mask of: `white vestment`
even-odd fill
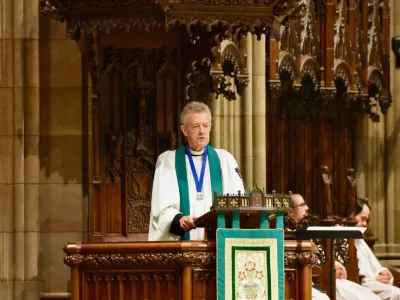
[[[366,300],[364,299],[372,300],[379,300],[380,298],[373,293],[373,292],[359,284],[346,279],[342,279],[336,278],[336,300]],[[339,262],[335,261],[335,269],[341,268],[344,273],[344,277],[347,278],[347,272],[343,265]]]
[[[336,279],[336,299],[339,300],[379,300],[380,298],[367,288],[362,286],[362,285],[355,283],[346,279]]]
[[[180,240],[179,236],[174,235],[169,232],[172,220],[180,211],[180,196],[178,182],[175,167],[175,150],[162,153],[158,158],[154,177],[152,193],[152,204],[151,209],[148,240]],[[186,154],[186,167],[188,180],[190,211],[191,216],[198,217],[209,211],[212,204],[212,196],[209,160],[207,159],[202,191],[203,196],[202,200],[196,200],[197,192],[194,178],[191,169],[188,156]],[[236,170],[238,167],[236,160],[230,153],[222,149],[215,149],[218,155],[220,161],[223,193],[236,194],[240,191],[244,194],[244,189],[243,182]],[[200,174],[203,156],[191,151],[198,178]],[[190,240],[200,240],[204,239],[204,228],[198,228],[190,231]]]
[[[382,271],[387,270],[387,268],[383,267],[379,262],[369,247],[363,239],[356,239],[355,245],[357,249],[358,265],[360,271],[360,275],[366,276],[362,280],[362,285],[370,290],[382,299],[391,300],[400,300],[400,289],[393,286],[393,279],[387,284],[382,283],[376,280],[376,276]]]
[[[326,294],[321,292],[318,290],[314,288],[312,288],[312,300],[328,300],[330,299]]]

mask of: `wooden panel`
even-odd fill
[[[100,243],[92,244],[88,243],[70,244],[65,248],[66,255],[64,262],[72,268],[71,286],[71,300],[100,300],[119,299],[154,300],[165,299],[184,300],[195,299],[216,300],[216,269],[215,242],[192,242],[166,242]],[[311,280],[310,266],[316,262],[313,244],[308,241],[285,240],[285,299],[292,299],[311,300]]]
[[[83,273],[83,279],[85,283],[82,292],[84,296],[82,300],[96,299],[103,300],[116,299],[121,300],[128,299],[132,300],[157,299],[179,299],[179,288],[180,276],[176,269],[166,270],[151,270],[138,272],[137,270],[133,272],[128,270],[114,271],[103,270],[101,271],[89,271]]]

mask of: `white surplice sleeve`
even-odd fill
[[[179,188],[175,168],[175,151],[166,151],[159,156],[156,164],[156,168],[153,182],[151,208],[148,241],[161,240],[179,240],[178,236],[169,233],[171,223],[175,216],[179,213],[180,205],[180,201]]]
[[[376,276],[381,272],[388,269],[380,264],[378,260],[364,240],[360,239],[361,240],[356,240],[357,252],[358,262],[360,273],[366,277],[365,280],[376,280]]]

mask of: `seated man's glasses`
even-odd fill
[[[307,203],[303,202],[300,204],[292,206],[292,208],[300,207],[304,207],[306,204]]]

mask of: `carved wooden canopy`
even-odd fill
[[[215,26],[222,26],[233,30],[238,29],[247,30],[259,36],[267,31],[275,23],[279,24],[283,18],[301,6],[303,0],[183,0],[89,0],[85,1],[79,0],[39,0],[41,12],[49,14],[56,18],[66,21],[70,29],[84,28],[110,30],[115,27],[123,28],[128,31],[133,27],[140,27],[148,30],[154,27],[164,26],[166,30],[175,25],[185,25],[188,31],[195,25],[205,26],[210,30]]]

